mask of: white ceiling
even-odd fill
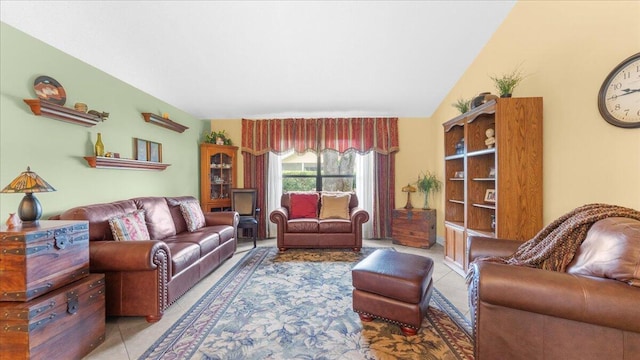
[[[514,1],[168,1],[16,1],[0,0],[0,20],[198,118],[250,118],[336,116],[380,116],[423,117],[430,116],[469,66],[514,5]]]

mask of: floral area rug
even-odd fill
[[[376,249],[364,247],[360,254],[349,250],[289,250],[281,253],[275,248],[255,248],[247,254],[158,340],[139,359],[398,359],[473,359],[473,343],[469,321],[440,293],[434,289],[428,312],[417,335],[408,337],[402,334],[398,326],[378,320],[362,323],[352,308],[351,268],[359,261]]]

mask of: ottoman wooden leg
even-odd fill
[[[407,336],[413,336],[417,334],[417,330],[412,328],[408,327],[401,326],[401,330],[404,335]]]
[[[364,322],[370,322],[374,320],[374,318],[368,315],[363,314],[359,314],[360,320]]]

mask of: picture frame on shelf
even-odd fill
[[[134,138],[134,159],[136,160],[143,161],[147,161],[148,159],[148,141],[146,140],[141,139],[137,138]]]
[[[495,178],[496,175],[496,171],[495,167],[490,167],[488,177],[491,178]]]
[[[162,161],[162,144],[157,142],[153,142],[149,141],[148,144],[148,161],[161,163]]]
[[[496,203],[496,190],[494,189],[487,189],[485,193],[484,201],[488,203]]]

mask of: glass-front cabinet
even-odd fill
[[[201,205],[204,212],[227,210],[231,208],[230,192],[232,188],[237,187],[237,146],[218,145],[207,143],[202,143],[200,147],[201,177],[200,185],[201,189]]]

